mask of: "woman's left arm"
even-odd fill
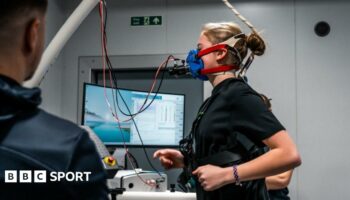
[[[289,170],[280,174],[275,175],[271,176],[265,178],[265,182],[266,184],[267,190],[277,190],[282,189],[288,187],[289,184],[291,180],[293,171],[292,169],[290,170]]]
[[[270,151],[250,161],[237,166],[236,165],[237,174],[240,180],[236,180],[234,173],[233,167],[227,167],[223,168],[211,165],[207,165],[199,167],[192,173],[197,176],[199,181],[205,190],[210,191],[214,190],[223,186],[227,184],[234,183],[237,181],[247,181],[261,178],[278,174],[294,168],[301,164],[301,159],[296,147],[296,146],[286,131],[284,130],[278,132],[270,137],[262,141],[269,147]]]

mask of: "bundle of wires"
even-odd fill
[[[102,49],[103,78],[104,94],[106,102],[112,114],[118,125],[118,127],[121,133],[124,146],[126,154],[132,168],[140,179],[146,184],[152,187],[156,185],[145,180],[139,175],[131,161],[132,160],[127,148],[122,128],[120,123],[123,122],[129,121],[131,120],[135,127],[137,133],[140,139],[141,145],[146,157],[149,164],[153,170],[157,172],[160,177],[156,182],[164,182],[164,177],[160,173],[153,165],[150,160],[144,145],[140,132],[136,123],[134,119],[137,115],[143,112],[148,108],[149,108],[156,98],[161,86],[164,79],[165,69],[167,68],[168,62],[172,59],[176,59],[170,54],[165,61],[159,66],[154,77],[153,83],[147,96],[140,109],[132,114],[118,88],[118,79],[114,71],[113,66],[108,55],[107,40],[107,35],[106,31],[107,27],[107,18],[108,16],[106,2],[105,0],[100,0],[99,6],[100,22]],[[106,91],[106,65],[108,68],[109,77],[110,81],[110,86],[112,87],[113,105],[113,109],[108,98]],[[153,91],[159,74],[162,69],[162,75],[157,89],[151,100],[150,99],[151,94]],[[119,120],[117,112],[117,108],[123,115],[129,117],[129,118],[123,121]],[[119,104],[118,95],[126,108],[126,112],[122,110]],[[114,89],[118,93],[116,94],[114,93]]]

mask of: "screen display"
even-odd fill
[[[121,145],[125,144],[138,146],[142,144],[137,131],[138,130],[144,145],[151,146],[177,146],[183,137],[184,121],[184,108],[185,100],[184,95],[178,94],[174,94],[158,93],[153,102],[147,109],[134,117],[135,125],[129,116],[122,114],[136,113],[139,111],[147,97],[148,93],[134,90],[118,89],[123,98],[121,98],[116,89],[106,88],[102,86],[90,84],[84,84],[84,90],[82,124],[90,127],[106,145]],[[151,92],[146,104],[148,105],[156,94]],[[121,123],[119,128],[116,117]],[[113,112],[117,114],[113,117]]]

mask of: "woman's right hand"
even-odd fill
[[[156,151],[153,156],[154,158],[158,158],[160,161],[162,166],[166,169],[179,168],[183,168],[184,166],[184,158],[180,151],[172,149],[162,149]]]

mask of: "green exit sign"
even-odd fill
[[[140,16],[136,17],[131,17],[131,26],[149,26],[162,25],[162,16]]]

